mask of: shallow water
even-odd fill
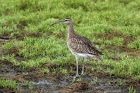
[[[135,85],[134,89],[136,90],[136,93],[140,93],[140,90],[139,85],[137,85],[129,79],[130,82],[128,82],[128,85],[125,79],[123,79],[115,77],[106,76],[102,74],[99,74],[95,72],[90,72],[93,74],[89,76],[88,75],[82,76],[73,81],[73,75],[69,74],[69,76],[65,75],[61,73],[52,75],[40,73],[39,70],[33,68],[31,69],[23,69],[25,70],[18,69],[21,67],[12,66],[12,64],[11,63],[6,61],[2,61],[0,67],[0,77],[4,79],[6,79],[15,80],[18,84],[18,86],[16,90],[17,93],[57,93],[126,93],[130,92],[128,90],[129,86],[133,86]],[[5,91],[10,90],[7,92],[13,92],[10,89],[6,88],[1,90]]]
[[[127,93],[128,91],[127,87],[124,87],[113,84],[112,85],[110,84],[109,86],[108,81],[113,82],[115,81],[115,79],[110,81],[110,79],[108,79],[102,78],[97,80],[99,81],[95,83],[94,79],[91,77],[83,77],[82,76],[81,81],[76,82],[78,81],[72,83],[72,79],[74,79],[70,77],[69,80],[70,81],[63,80],[65,81],[53,82],[53,81],[51,82],[46,80],[42,80],[37,82],[31,82],[33,83],[29,86],[31,87],[37,91],[38,91],[39,88],[42,92],[43,93],[68,93],[75,92],[90,93],[94,93],[94,91],[98,91],[95,93]],[[29,92],[33,90],[31,89],[30,91],[29,87],[22,87],[22,89],[27,91]],[[18,89],[21,90],[21,88]]]

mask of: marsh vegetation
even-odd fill
[[[85,92],[92,93],[93,91],[97,91],[97,93],[101,93],[105,91],[111,93],[112,91],[122,93],[140,93],[140,20],[140,0],[84,0],[79,1],[71,0],[70,1],[62,0],[0,0],[0,67],[0,91],[17,92],[40,92],[44,93],[47,88],[49,92],[55,92],[59,91],[63,93],[80,92]],[[99,62],[93,59],[89,61],[87,59],[85,66],[85,75],[74,82],[72,78],[75,74],[76,69],[75,64],[75,60],[74,56],[70,53],[66,45],[67,31],[67,25],[56,25],[54,28],[49,25],[56,21],[61,19],[65,19],[67,17],[73,18],[75,30],[79,35],[86,37],[92,41],[98,49],[102,51],[104,55],[102,56],[104,60],[103,62]],[[79,63],[80,68],[82,67]]]

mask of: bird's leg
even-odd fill
[[[82,71],[81,75],[85,74],[84,73],[84,56],[82,59]]]
[[[76,55],[76,67],[77,71],[76,72],[76,76],[73,77],[75,78],[80,76],[78,73],[78,57]]]

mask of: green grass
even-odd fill
[[[14,81],[10,80],[5,80],[1,78],[0,79],[0,87],[5,87],[12,88],[16,89],[17,85],[18,84]]]
[[[133,87],[129,87],[128,89],[129,93],[136,93],[136,91]]]
[[[67,26],[62,24],[53,26],[55,27],[50,27],[50,24],[61,19],[68,17],[72,18],[74,22],[75,31],[79,34],[88,38],[94,43],[97,43],[96,47],[100,50],[102,50],[104,54],[103,57],[105,61],[98,63],[98,66],[103,66],[101,67],[107,66],[108,69],[105,70],[105,72],[116,75],[116,76],[127,77],[131,76],[133,78],[140,80],[140,71],[139,66],[140,54],[136,54],[135,56],[130,56],[129,49],[136,51],[140,51],[140,19],[140,11],[139,13],[140,5],[140,1],[138,0],[105,0],[84,0],[78,1],[72,0],[68,1],[64,0],[45,0],[47,1],[41,0],[16,0],[12,1],[8,0],[1,0],[0,3],[1,8],[0,9],[0,36],[9,36],[12,40],[3,45],[2,48],[7,51],[11,51],[13,48],[17,48],[17,52],[12,54],[2,55],[1,59],[5,60],[9,60],[11,62],[15,65],[21,65],[25,68],[32,67],[41,67],[45,63],[49,63],[60,65],[65,65],[71,63],[75,63],[75,59],[69,51],[66,45],[67,31]],[[46,73],[51,73],[47,67],[40,71]],[[110,33],[110,35],[113,35],[113,38],[109,39],[105,33]],[[60,72],[67,74],[68,72],[65,68]],[[20,60],[16,60],[16,53],[22,59]],[[127,51],[122,51],[121,47],[124,47],[128,49]],[[113,31],[116,31],[120,34],[117,34]],[[126,43],[124,42],[131,40],[131,41]]]

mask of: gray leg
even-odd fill
[[[78,57],[76,57],[76,69],[77,69],[75,78],[79,76],[78,71]]]
[[[82,59],[82,71],[81,75],[85,74],[84,73],[84,56]]]

